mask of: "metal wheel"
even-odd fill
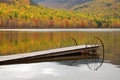
[[[77,41],[74,39],[76,38],[70,37],[67,39],[62,41],[61,46],[61,47],[65,47],[76,46],[78,45]],[[72,63],[69,65],[71,66],[78,60],[74,60],[68,63]]]
[[[74,46],[78,45],[76,40],[74,39],[76,38],[70,37],[67,39],[62,41],[61,46],[62,47],[67,47]]]
[[[88,41],[86,45],[86,50],[88,46],[89,45],[100,46],[100,47],[96,49],[98,50],[95,50],[87,52],[86,55],[87,55],[88,52],[90,55],[90,58],[88,59],[86,59],[86,63],[89,69],[92,70],[97,70],[102,66],[104,59],[104,45],[101,39],[97,37],[94,37],[94,38]],[[97,57],[96,58],[96,56],[97,56]]]

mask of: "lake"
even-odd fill
[[[32,29],[34,30],[22,30],[18,31],[16,30],[10,31],[8,30],[4,31],[0,31],[0,55],[20,54],[22,53],[31,52],[32,52],[44,50],[56,48],[62,47],[61,44],[68,45],[73,45],[75,44],[71,43],[73,41],[69,41],[70,36],[71,37],[75,39],[78,45],[85,44],[87,44],[88,41],[94,37],[98,37],[103,41],[105,48],[105,57],[108,61],[109,59],[111,63],[115,64],[120,65],[120,47],[119,49],[120,43],[120,32],[119,30],[115,31],[117,30],[99,30],[98,31],[94,30],[75,30],[71,31],[67,30],[47,30],[36,30]]]
[[[79,62],[79,60],[72,66],[71,66],[65,63],[72,63],[67,61],[63,62],[44,62],[40,63],[24,64],[8,65],[0,66],[0,80],[46,80],[81,80],[79,79],[85,80],[89,80],[87,79],[94,80],[119,80],[120,78],[119,74],[120,74],[120,50],[119,45],[120,47],[120,31],[118,30],[91,30],[87,29],[89,30],[1,30],[0,33],[0,55],[23,54],[22,53],[39,51],[44,50],[50,49],[63,47],[66,46],[75,45],[73,41],[71,41],[71,37],[75,39],[78,45],[85,44],[89,41],[94,37],[98,37],[103,41],[105,49],[105,60],[103,64],[97,71],[89,70],[85,62],[81,60]],[[60,45],[63,44],[65,45]]]

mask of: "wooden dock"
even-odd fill
[[[87,45],[87,48],[86,45],[77,45],[79,46],[75,46],[60,48],[47,50],[43,51],[35,52],[20,54],[10,55],[4,56],[0,56],[0,65],[4,65],[17,64],[31,63],[42,62],[57,61],[73,60],[83,59],[90,58],[89,52],[93,51],[93,52],[97,50],[100,46],[98,45]]]

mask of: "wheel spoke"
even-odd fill
[[[87,67],[88,65],[89,69],[94,70],[98,70],[96,69],[100,68],[103,63],[104,57],[104,46],[102,40],[97,37],[94,37],[94,38],[88,41],[86,45],[86,50],[87,50],[88,45],[92,45],[99,46],[101,47],[95,50],[97,51],[91,53],[90,56],[92,57],[90,59],[86,59]],[[86,51],[86,52],[87,52],[88,51]],[[87,56],[87,53],[86,54]],[[96,58],[97,57],[99,58]]]

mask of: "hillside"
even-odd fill
[[[71,10],[53,9],[41,6],[39,6],[29,5],[28,2],[26,4],[24,1],[28,1],[29,0],[20,0],[16,1],[15,2],[17,4],[6,4],[6,2],[2,3],[0,3],[0,28],[117,28],[119,27],[120,29],[120,9],[119,11],[120,5],[119,0],[112,0],[107,1],[99,0],[93,0],[93,1],[82,4],[75,7]],[[108,1],[109,3],[110,4],[105,5]],[[82,6],[84,7],[82,9],[81,6]],[[21,1],[22,1],[24,2],[18,2]],[[88,6],[89,4],[89,7],[85,7]],[[13,0],[9,0],[11,1]],[[110,2],[111,1],[111,5]],[[86,5],[84,6],[82,5]],[[103,3],[105,4],[102,4]],[[25,5],[22,5],[23,4]],[[108,6],[110,7],[107,7]]]
[[[120,22],[119,23],[120,19],[120,0],[93,0],[93,1],[81,4],[78,5],[70,9],[72,9],[72,10],[81,12],[92,15],[96,15],[96,17],[104,17],[108,23],[108,27],[109,25],[109,23],[113,21],[119,21],[115,24],[119,24]]]
[[[76,12],[72,11],[60,10],[56,9],[52,9],[40,6],[36,6],[28,5],[20,6],[15,4],[13,5],[6,4],[4,3],[0,3],[0,28],[75,28],[86,27],[90,27],[86,25],[88,24],[84,22],[90,19],[86,15],[86,14]]]
[[[26,4],[33,4],[31,5],[36,4],[31,0],[0,0],[1,3],[4,3],[13,4],[17,2],[23,4],[23,3]]]
[[[113,11],[114,12],[116,12],[120,11],[120,0],[93,0],[93,1],[81,4],[78,5],[72,8],[74,10],[85,12],[96,14],[101,13],[105,13],[105,11],[107,15],[108,13],[107,12],[109,12],[110,15]],[[112,11],[112,12],[111,12],[111,11]]]
[[[80,4],[91,1],[92,0],[31,0],[37,3],[36,4],[41,5],[48,6],[46,7],[54,8],[67,9],[79,4]]]

